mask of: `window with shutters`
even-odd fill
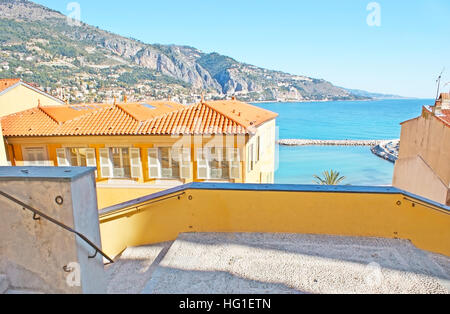
[[[102,178],[123,179],[136,179],[142,177],[142,168],[141,157],[139,148],[117,147],[113,147],[111,148],[105,148],[99,149],[100,163],[100,173]]]
[[[210,173],[209,178],[215,180],[213,179],[222,180],[230,180],[230,170],[229,166],[230,164],[225,154],[227,151],[222,148],[210,148],[210,156],[212,157],[210,161]]]
[[[148,159],[149,177],[156,179],[189,179],[191,176],[191,150],[187,148],[158,147],[160,148],[153,148],[148,150]]]
[[[231,148],[220,148],[212,147],[210,148],[198,149],[197,154],[197,178],[201,180],[228,180],[240,178],[240,158],[239,149]]]
[[[95,149],[91,148],[77,148],[73,147],[71,148],[62,148],[56,150],[58,163],[58,166],[63,167],[96,167],[97,165]]]

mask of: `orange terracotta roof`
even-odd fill
[[[96,105],[86,106],[82,105],[78,105],[74,106],[66,105],[67,106],[51,107],[39,107],[40,111],[41,110],[56,122],[60,124],[84,116],[97,110],[102,109],[104,105],[102,106]]]
[[[1,121],[4,136],[17,137],[59,136],[120,135],[161,135],[184,134],[253,134],[253,128],[277,117],[275,113],[244,103],[236,101],[213,101],[206,103],[200,103],[195,105],[187,106],[171,102],[154,102],[108,105],[92,105],[49,107],[39,107],[4,117]]]
[[[0,79],[0,92],[1,92],[18,83],[22,80],[18,79]]]
[[[234,100],[229,101],[216,101],[206,102],[205,104],[210,107],[214,110],[226,116],[235,121],[239,124],[243,126],[248,128],[252,127],[257,127],[265,122],[276,118],[278,114],[249,104]]]

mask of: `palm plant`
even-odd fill
[[[315,182],[320,185],[339,185],[342,181],[346,179],[346,177],[345,176],[341,176],[339,172],[332,170],[330,171],[324,171],[323,173],[323,177],[319,177],[318,175],[314,175],[314,177],[316,181]]]

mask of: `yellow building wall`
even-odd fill
[[[450,256],[450,215],[448,211],[428,207],[418,203],[414,206],[400,194],[327,193],[315,192],[247,191],[215,190],[187,190],[183,193],[176,193],[172,195],[182,194],[180,200],[176,197],[134,209],[99,216],[103,250],[114,257],[128,247],[152,244],[175,240],[180,233],[203,232],[248,232],[316,234],[390,238],[410,240],[419,248]]]
[[[0,117],[37,107],[40,101],[41,106],[55,106],[64,105],[63,101],[57,101],[50,97],[35,91],[23,85],[19,85],[4,94],[0,96]]]
[[[135,199],[142,197],[159,192],[165,189],[145,188],[97,188],[98,208],[101,209],[115,205],[123,203],[130,200]]]
[[[240,148],[241,158],[241,174],[239,179],[231,180],[232,183],[248,183],[252,182],[245,172],[246,159],[246,144],[249,137],[243,136],[185,136],[181,137],[163,136],[106,136],[102,137],[96,136],[74,137],[76,136],[62,137],[28,138],[8,138],[15,166],[24,166],[22,151],[23,146],[31,145],[46,146],[48,154],[48,166],[57,166],[56,150],[64,146],[73,147],[87,147],[96,149],[97,159],[97,179],[98,201],[100,209],[147,195],[169,188],[165,188],[158,184],[158,180],[149,178],[147,149],[155,147],[170,147],[176,145],[191,148],[191,177],[187,179],[181,179],[175,184],[184,184],[196,181],[200,182],[205,181],[197,179],[197,149],[208,146]],[[107,179],[101,178],[99,149],[112,146],[141,148],[141,154],[142,176],[138,179],[126,179],[123,184],[115,182],[116,186]],[[269,169],[273,172],[274,158],[274,148],[268,148],[262,159],[257,165],[258,169],[262,169],[263,165],[267,164]],[[268,130],[275,129],[275,121],[263,126],[262,131],[258,128],[259,136],[267,136]],[[254,176],[260,177],[260,170],[256,170]],[[270,138],[264,142],[270,142]],[[275,143],[271,146],[275,148]]]
[[[0,118],[4,116],[19,112],[36,107],[37,107],[39,102],[43,106],[54,106],[63,105],[62,101],[59,102],[44,94],[39,93],[33,90],[22,85],[18,85],[18,86],[14,88],[2,95],[0,95]],[[8,166],[6,152],[4,148],[4,145],[0,145],[0,166]],[[0,139],[4,140],[1,128],[0,129]]]
[[[276,121],[272,120],[262,125],[256,129],[256,133],[249,138],[245,146],[245,156],[244,171],[245,183],[274,183],[275,162],[276,144]],[[260,157],[257,161],[257,157],[258,137],[260,140]],[[248,161],[252,159],[255,160],[253,170],[250,170]],[[250,156],[250,152],[249,148],[253,145],[253,156]]]

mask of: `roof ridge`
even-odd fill
[[[50,115],[45,111],[42,109],[46,107],[44,107],[38,106],[32,109],[37,109],[43,113],[52,120],[59,125],[60,125],[64,124],[56,120],[56,118],[55,118]]]
[[[242,123],[238,121],[234,118],[228,115],[227,115],[219,110],[213,107],[206,102],[202,102],[201,105],[205,105],[206,106],[215,112],[226,118],[230,119],[231,120],[240,126],[247,130],[248,129],[247,126],[243,125]]]
[[[143,120],[140,120],[135,116],[129,112],[125,110],[122,106],[122,104],[116,103],[115,103],[112,105],[118,108],[127,115],[129,116],[137,122],[141,122]]]

